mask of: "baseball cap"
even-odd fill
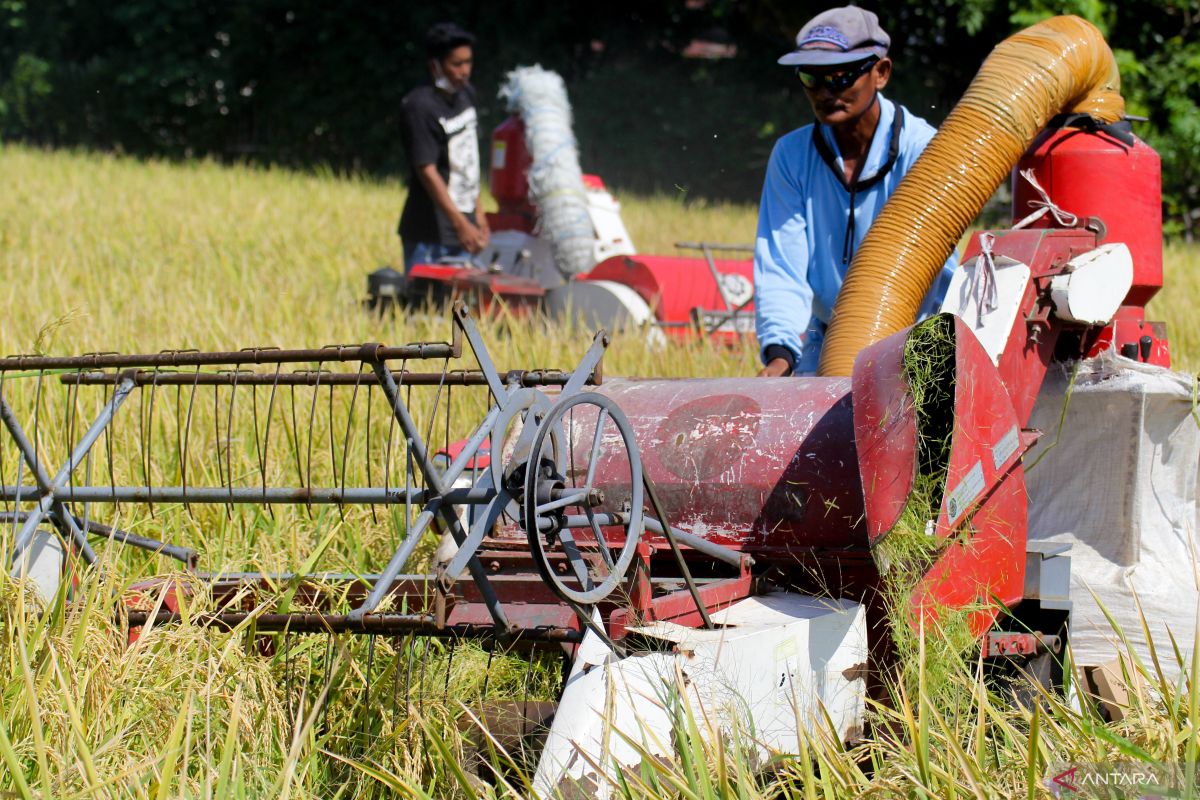
[[[778,59],[778,64],[792,66],[830,66],[856,62],[871,56],[886,57],[891,37],[880,27],[876,13],[853,6],[847,6],[824,11],[805,24],[796,37],[796,49]]]

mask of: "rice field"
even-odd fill
[[[11,580],[0,576],[0,797],[523,797],[530,793],[525,765],[483,745],[483,757],[505,768],[495,785],[480,783],[464,766],[480,746],[469,725],[487,680],[517,696],[550,697],[557,679],[552,667],[476,652],[414,651],[412,642],[342,642],[320,652],[266,651],[244,632],[220,633],[184,627],[154,630],[130,647],[114,617],[122,590],[133,579],[177,569],[164,557],[124,555],[81,577],[73,604],[38,613]],[[441,317],[381,318],[362,311],[366,273],[401,260],[395,226],[405,192],[399,183],[201,163],[173,163],[9,147],[0,150],[0,309],[0,352],[60,354],[193,348],[231,350],[249,346],[314,347],[336,343],[436,341],[450,336],[449,320]],[[652,761],[615,790],[616,796],[697,798],[856,797],[1048,797],[1045,777],[1055,763],[1120,760],[1178,771],[1182,784],[1195,787],[1200,709],[1196,664],[1181,664],[1185,679],[1175,684],[1158,661],[1130,665],[1143,678],[1123,721],[1113,723],[1055,696],[1021,710],[996,695],[968,654],[957,668],[930,674],[919,655],[911,686],[897,688],[896,703],[874,707],[876,738],[847,747],[820,729],[805,739],[804,751],[756,769],[733,735],[707,736],[706,721],[683,716],[676,722],[676,759]],[[368,570],[389,553],[401,523],[362,513],[230,515],[218,506],[193,514],[167,506],[149,517],[125,513],[123,527],[197,548],[207,569]],[[755,207],[687,202],[675,197],[621,197],[623,217],[640,252],[670,253],[675,241],[748,242],[754,237]],[[757,368],[754,349],[694,343],[667,348],[648,347],[635,335],[617,335],[604,364],[608,375],[701,376],[750,375]],[[1191,305],[1200,295],[1200,249],[1171,244],[1165,253],[1167,289],[1151,304],[1151,317],[1167,321],[1177,370],[1200,370],[1200,327]],[[544,323],[520,326],[504,319],[481,323],[498,367],[571,367],[589,345],[590,332]],[[330,429],[302,425],[268,443],[273,480],[297,480],[296,452],[315,449],[318,476],[329,479],[363,478],[374,445],[358,433],[326,452]],[[197,411],[197,441],[222,442],[213,450],[199,444],[188,458],[194,479],[216,485],[222,452],[231,475],[253,474],[258,441],[245,408],[221,422],[221,412]],[[113,479],[132,482],[175,473],[184,459],[169,451],[176,431],[168,421],[155,436],[154,459],[117,461]],[[68,401],[48,398],[38,444],[58,453],[67,439]],[[387,694],[413,662],[425,665],[429,704]],[[113,434],[131,453],[154,448],[136,422],[145,409],[135,407],[133,421]],[[481,400],[456,395],[454,411],[469,422],[482,408]],[[35,404],[29,381],[3,389],[16,403]],[[359,689],[368,659],[380,663],[375,691]],[[347,687],[331,705],[322,696],[331,683]],[[353,405],[334,408],[329,419],[345,422]],[[16,463],[6,451],[0,461],[10,480]],[[12,531],[3,525],[0,549],[8,553]],[[374,714],[389,702],[406,713]]]

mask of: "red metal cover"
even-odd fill
[[[1020,161],[1014,173],[1013,210],[1014,223],[1034,210],[1030,203],[1042,199],[1029,182],[1019,176],[1020,171],[1030,169],[1056,205],[1080,217],[1099,217],[1108,230],[1104,242],[1121,242],[1129,246],[1134,260],[1134,281],[1125,303],[1144,306],[1163,286],[1161,178],[1161,164],[1158,153],[1136,137],[1132,147],[1107,134],[1068,128],[1044,132]],[[1054,224],[1049,214],[1034,223],[1034,227],[1047,227]]]
[[[908,501],[915,480],[917,455],[917,430],[914,408],[903,366],[903,354],[911,327],[864,348],[855,361],[852,380],[853,392],[854,433],[865,506],[867,532],[872,546],[892,529]]]
[[[663,323],[691,324],[695,308],[704,312],[727,311],[723,297],[704,259],[675,256],[638,255],[634,256],[615,256],[603,261],[586,274],[579,276],[578,280],[608,280],[630,286],[654,309],[657,319]],[[736,306],[751,301],[742,308],[749,323],[753,322],[753,260],[714,259],[714,264],[724,283],[726,291]]]
[[[801,378],[758,379],[723,378],[678,380],[607,380],[597,390],[613,398],[630,419],[647,473],[654,482],[673,525],[720,544],[794,565],[798,556],[816,549],[867,550],[863,508],[853,434],[853,419],[847,379]],[[595,483],[611,497],[623,495],[619,481],[629,482],[623,462],[600,462]],[[577,469],[584,469],[583,460],[593,435],[593,424],[576,423],[569,434]]]

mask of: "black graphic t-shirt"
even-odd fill
[[[455,206],[473,221],[480,188],[480,164],[474,89],[469,86],[449,96],[430,85],[410,91],[403,100],[402,140],[410,161],[409,194],[400,220],[399,234],[406,243],[438,243],[450,246],[459,245],[459,240],[449,219],[435,204],[417,177],[417,168],[427,164],[435,164],[438,172],[447,185],[450,197]]]

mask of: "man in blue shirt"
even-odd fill
[[[879,212],[935,133],[935,128],[881,95],[891,76],[892,62],[887,55],[890,40],[874,13],[852,6],[825,11],[806,24],[797,35],[797,48],[777,61],[795,69],[817,120],[778,139],[768,163],[760,207],[754,259],[756,331],[764,366],[760,376],[781,376],[816,372],[825,330],[852,256]],[[957,262],[953,253],[921,306],[921,317],[937,311]]]

